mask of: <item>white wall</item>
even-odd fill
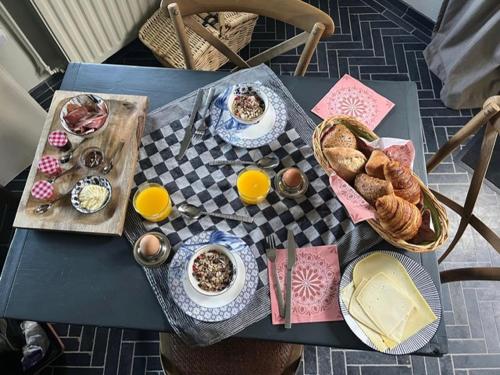
[[[0,43],[0,63],[6,70],[25,90],[29,90],[48,77],[48,73],[38,71],[36,66],[31,57],[24,49],[13,33],[2,19],[0,19],[0,34],[3,34]]]
[[[429,18],[434,21],[436,21],[442,4],[443,0],[402,0],[416,10]]]
[[[17,82],[9,73],[0,66],[0,101],[2,110],[0,112],[0,185],[5,185],[27,167],[32,163],[35,152],[46,115],[46,113],[22,87]],[[0,51],[3,51],[3,47],[0,47]]]

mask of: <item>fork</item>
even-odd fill
[[[278,301],[279,314],[282,318],[285,316],[284,307],[284,302],[282,293],[281,288],[278,277],[275,260],[276,260],[276,241],[274,235],[270,235],[266,237],[266,243],[267,247],[266,254],[269,262],[272,263],[272,274],[274,287],[276,296]]]
[[[203,137],[206,131],[207,127],[206,118],[207,112],[209,108],[213,98],[215,90],[214,87],[211,87],[208,92],[207,96],[206,105],[201,116],[202,121],[200,126],[197,128],[192,139],[192,142],[199,142]]]

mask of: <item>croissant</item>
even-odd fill
[[[405,241],[413,238],[417,233],[422,223],[422,215],[418,208],[413,204],[395,195],[391,194],[376,199],[376,209],[378,218],[382,226],[394,236]]]
[[[421,190],[418,180],[413,175],[410,169],[401,165],[396,161],[390,161],[384,165],[384,174],[387,181],[391,182],[394,189],[395,194],[413,204],[417,204],[420,202]]]

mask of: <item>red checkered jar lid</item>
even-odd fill
[[[50,183],[47,181],[42,180],[40,181],[36,181],[31,190],[31,195],[36,199],[43,200],[47,200],[51,198],[53,196],[54,192],[54,186]]]
[[[53,156],[49,156],[47,155],[42,157],[38,164],[38,170],[43,173],[48,175],[53,176],[60,174],[62,170],[61,169],[59,161],[54,157]]]
[[[65,132],[61,131],[54,131],[52,132],[51,132],[48,138],[48,141],[51,146],[58,147],[64,147],[68,142],[68,138]]]

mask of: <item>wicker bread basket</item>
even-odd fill
[[[176,68],[185,68],[184,58],[179,45],[174,27],[166,7],[157,10],[146,22],[139,31],[139,38],[153,53],[164,66]],[[235,12],[222,12],[214,14],[205,13],[193,16],[195,20],[201,24],[209,31],[227,45],[233,52],[238,52],[250,42],[251,38],[258,16],[254,14]],[[216,70],[229,61],[227,57],[188,27],[185,28],[193,57],[195,70]]]
[[[418,176],[414,173],[419,183],[423,193],[424,199],[424,207],[430,210],[432,220],[436,236],[433,242],[429,242],[418,244],[413,244],[395,237],[384,229],[376,218],[368,220],[369,225],[385,240],[395,246],[413,252],[421,253],[433,251],[445,242],[448,236],[448,218],[445,209]],[[314,154],[318,162],[328,175],[334,172],[327,159],[323,153],[321,143],[323,136],[337,124],[341,124],[345,126],[358,137],[370,141],[380,138],[365,125],[354,117],[339,115],[327,119],[316,127],[313,134],[313,144]]]

